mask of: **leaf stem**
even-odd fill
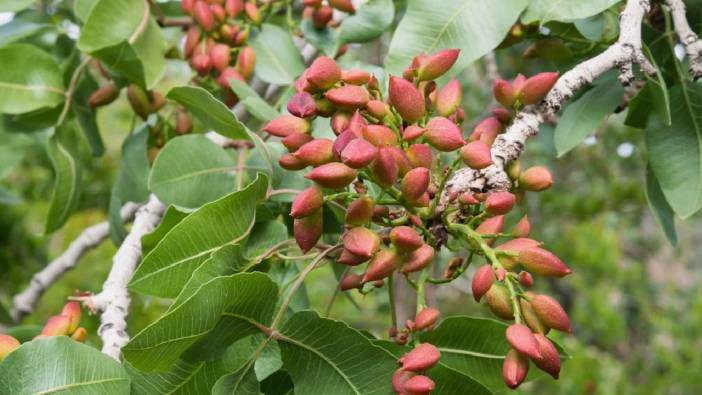
[[[88,65],[92,58],[88,56],[83,59],[81,63],[77,66],[72,75],[69,84],[67,91],[65,93],[65,100],[63,108],[60,114],[56,124],[57,127],[61,125],[64,121],[69,111],[78,80],[84,68]]]

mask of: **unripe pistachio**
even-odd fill
[[[323,217],[321,208],[312,214],[305,217],[293,219],[293,231],[296,242],[303,253],[306,253],[313,248],[321,237],[323,228]]]
[[[390,102],[400,115],[404,121],[410,124],[415,123],[423,117],[425,112],[425,103],[424,98],[420,91],[416,88],[414,84],[404,79],[391,76],[388,89]]]
[[[93,108],[99,107],[107,105],[111,103],[117,98],[119,94],[119,90],[112,84],[108,84],[97,89],[89,96],[88,101],[88,105]]]
[[[432,330],[434,326],[440,317],[440,311],[437,309],[432,307],[428,307],[419,312],[415,319],[414,331],[428,330]]]
[[[418,167],[409,171],[403,178],[401,182],[401,190],[404,198],[411,202],[419,199],[428,189],[430,180],[430,173],[428,169],[423,167]]]
[[[462,98],[462,89],[458,80],[452,79],[441,89],[436,93],[435,105],[438,113],[442,116],[447,117],[455,112],[460,106]]]
[[[492,146],[497,136],[502,130],[503,126],[496,117],[488,117],[482,121],[476,126],[471,134],[470,139],[473,140],[479,140],[483,142],[488,146]]]
[[[314,169],[309,173],[305,177],[315,182],[324,187],[334,189],[342,188],[350,184],[357,176],[357,171],[342,163],[332,162],[320,166]]]
[[[350,70],[343,70],[341,73],[341,79],[346,83],[354,85],[363,85],[367,83],[370,79],[370,74],[363,70],[355,69]]]
[[[366,109],[370,115],[379,120],[382,120],[388,112],[388,108],[387,104],[379,100],[371,100],[366,104]]]
[[[299,92],[294,95],[290,100],[287,105],[287,110],[293,115],[302,118],[306,118],[311,116],[315,114],[316,109],[316,105],[313,96],[306,92]]]
[[[315,99],[315,106],[317,115],[324,117],[330,117],[337,111],[335,106],[324,97]]]
[[[493,82],[493,94],[496,100],[501,104],[506,107],[513,107],[518,97],[518,93],[515,89],[512,84],[507,81],[500,79],[498,79]]]
[[[303,169],[308,166],[304,163],[291,154],[284,154],[279,159],[279,165],[284,169],[292,171],[295,171]]]
[[[322,5],[322,6],[316,9],[313,14],[313,24],[316,29],[322,29],[332,20],[333,16],[333,10],[330,6],[326,5]]]
[[[472,284],[472,293],[474,298],[476,302],[479,302],[482,298],[491,288],[493,284],[495,279],[494,272],[491,265],[487,264],[480,267],[476,272],[473,277]]]
[[[368,224],[372,218],[375,205],[374,200],[367,196],[361,196],[349,204],[346,211],[345,220],[346,224],[356,226],[360,226]]]
[[[519,252],[518,260],[521,265],[529,271],[535,273],[546,276],[557,277],[562,277],[572,273],[572,270],[559,259],[559,258],[549,251],[538,247],[525,249]]]
[[[519,281],[522,286],[529,288],[533,286],[533,277],[530,273],[526,271],[523,271],[519,273]]]
[[[341,279],[340,284],[340,289],[343,291],[359,288],[362,286],[362,278],[360,275],[353,273],[349,273]]]
[[[356,266],[364,262],[368,261],[369,258],[357,256],[345,249],[343,249],[342,252],[336,262],[343,265],[352,266]]]
[[[305,133],[292,133],[286,137],[281,140],[282,144],[287,148],[289,152],[294,152],[300,148],[303,145],[315,139],[310,135]]]
[[[290,213],[290,216],[294,218],[301,218],[313,214],[324,205],[324,196],[320,188],[314,186],[306,189],[302,192],[293,200]]]
[[[565,311],[558,301],[547,295],[529,293],[529,300],[531,303],[535,313],[543,324],[550,328],[570,333],[571,332],[570,321]]]
[[[369,258],[375,254],[379,250],[380,244],[380,238],[376,232],[364,227],[356,227],[347,231],[343,236],[343,241],[344,249],[357,256],[365,258]]]
[[[264,131],[272,135],[279,137],[286,137],[294,133],[308,133],[310,130],[310,123],[305,119],[290,115],[280,115],[267,123],[262,129]]]
[[[188,30],[186,36],[184,47],[184,54],[186,59],[191,57],[200,41],[202,33],[199,27],[195,26],[191,26]]]
[[[293,155],[306,164],[315,167],[334,161],[334,156],[332,151],[333,141],[326,139],[315,139],[301,146]]]
[[[244,10],[244,4],[243,0],[226,0],[225,3],[225,10],[228,16],[232,18],[236,18],[239,13]]]
[[[424,144],[413,144],[406,150],[406,154],[410,163],[414,167],[422,167],[431,168],[433,163],[433,154],[431,150],[428,145]]]
[[[518,222],[514,227],[511,232],[513,236],[520,238],[525,238],[529,235],[531,227],[527,215],[524,215]]]
[[[492,313],[498,317],[507,320],[512,320],[514,317],[514,311],[509,292],[507,288],[499,283],[493,283],[493,284],[485,295],[486,302]]]
[[[417,69],[417,76],[420,81],[432,80],[437,78],[446,73],[453,65],[456,61],[460,53],[460,49],[445,49],[420,59]]]
[[[72,321],[71,317],[64,315],[55,315],[48,319],[39,336],[62,336],[70,334],[69,330],[71,329]]]
[[[127,98],[131,106],[133,111],[143,119],[145,120],[151,112],[151,107],[148,96],[146,92],[136,85],[133,84],[128,86],[127,91]]]
[[[539,346],[540,356],[539,358],[532,358],[533,362],[542,370],[551,375],[554,379],[558,379],[560,371],[560,357],[558,351],[550,340],[545,335],[538,333],[534,335]]]
[[[532,332],[526,325],[520,324],[512,324],[507,329],[505,333],[506,339],[514,349],[530,358],[540,358],[541,356],[539,349],[539,346]]]
[[[204,76],[208,74],[212,69],[212,62],[210,57],[206,54],[201,52],[197,52],[191,59],[191,63],[193,67],[200,76]]]
[[[196,22],[206,31],[211,31],[214,25],[214,20],[211,8],[209,6],[205,1],[196,1],[193,7],[193,17]]]
[[[425,133],[426,129],[418,125],[415,124],[407,126],[403,131],[402,134],[402,139],[406,141],[412,141],[420,137]]]
[[[357,138],[350,141],[346,146],[341,153],[340,158],[343,163],[353,168],[362,168],[368,165],[378,157],[378,148],[364,139],[360,138]]]
[[[355,9],[353,5],[351,0],[328,0],[329,5],[334,8],[341,11],[352,14],[355,13]]]
[[[404,273],[409,273],[418,271],[426,267],[432,263],[435,253],[434,248],[428,244],[423,244],[422,246],[403,257],[403,264],[401,270]]]
[[[464,145],[464,142],[461,130],[455,123],[444,117],[435,117],[430,119],[426,126],[426,131],[424,135],[430,145],[439,150],[439,151],[450,152],[460,148]]]
[[[80,327],[75,330],[71,336],[71,340],[72,339],[79,342],[83,342],[86,340],[87,336],[87,331],[84,327]]]
[[[21,345],[19,341],[13,337],[5,334],[0,334],[0,361],[4,360],[9,354],[20,347]]]
[[[441,355],[439,350],[433,345],[429,343],[421,343],[405,354],[398,360],[404,370],[415,372],[424,372],[437,364]]]
[[[541,101],[553,87],[557,81],[559,76],[558,72],[544,72],[535,75],[527,79],[522,86],[519,99],[522,104],[527,105],[535,104]]]
[[[476,228],[476,232],[482,235],[491,234],[496,234],[501,232],[504,226],[504,215],[499,215],[487,219]],[[491,238],[485,240],[487,244],[491,245],[495,239]]]
[[[363,277],[363,282],[365,283],[382,279],[392,274],[398,264],[398,257],[396,252],[391,249],[384,249],[379,251],[378,251],[370,262],[366,271]]]
[[[422,239],[414,229],[408,226],[397,226],[392,229],[389,234],[390,240],[399,252],[408,252],[413,251],[421,247],[424,243]]]
[[[213,4],[210,4],[210,7],[215,20],[220,23],[224,22],[226,18],[226,13],[224,9],[221,4],[215,4],[217,3]]]
[[[78,327],[80,323],[81,317],[81,312],[80,303],[72,301],[65,304],[60,314],[66,316],[70,318],[70,326],[68,332],[69,334],[74,332]]]
[[[510,162],[506,165],[505,170],[510,179],[514,181],[518,180],[519,177],[521,173],[521,169],[520,162],[518,159]]]
[[[255,67],[256,60],[256,56],[254,51],[252,47],[248,46],[241,48],[237,60],[237,69],[245,79],[249,79],[253,72]]]
[[[369,142],[375,146],[380,147],[393,146],[397,145],[397,137],[393,131],[386,126],[382,125],[366,125],[362,130],[363,137]]]
[[[433,391],[435,387],[435,383],[431,379],[426,376],[422,375],[418,375],[411,378],[405,382],[404,387],[404,393],[408,395],[425,395],[429,394]]]
[[[309,83],[318,89],[325,90],[330,88],[339,81],[341,80],[342,72],[335,60],[325,56],[321,56],[314,61],[309,67],[306,78]]]
[[[191,15],[193,11],[195,0],[181,0],[181,8],[185,14]]]
[[[461,148],[460,154],[465,164],[474,169],[483,169],[493,164],[490,147],[480,140],[468,143]]]
[[[551,187],[553,183],[552,175],[546,167],[540,166],[534,166],[523,171],[519,177],[519,187],[529,191],[536,191],[536,192],[545,190]]]
[[[527,375],[529,367],[529,361],[527,357],[512,349],[508,352],[503,364],[503,380],[508,387],[515,390],[525,379]]]
[[[353,85],[345,85],[338,88],[333,88],[326,92],[325,97],[336,106],[342,109],[349,110],[354,110],[365,107],[370,99],[368,92],[365,88]]]
[[[395,158],[391,150],[387,147],[381,147],[378,152],[378,156],[372,164],[372,168],[371,169],[374,181],[384,188],[388,188],[394,184],[398,177],[399,171]]]
[[[392,386],[394,390],[398,394],[405,394],[405,384],[408,380],[417,375],[416,373],[407,371],[399,367],[394,373],[392,377]]]
[[[494,192],[489,195],[485,201],[485,208],[488,213],[492,215],[500,215],[505,214],[512,210],[516,202],[516,198],[515,195],[509,192]]]
[[[374,221],[378,221],[383,218],[387,218],[389,215],[389,210],[387,206],[380,205],[376,205],[373,210],[373,214],[372,218]]]
[[[254,24],[258,24],[262,22],[262,17],[259,9],[255,2],[246,2],[244,5],[244,10],[245,14]]]
[[[235,43],[237,35],[239,32],[237,25],[230,25],[224,24],[220,26],[219,32],[224,42],[232,45]]]
[[[540,333],[544,334],[549,332],[550,328],[549,328],[543,324],[536,314],[531,303],[525,299],[521,298],[520,303],[521,309],[525,324],[530,328],[532,332],[536,333]]]
[[[250,34],[250,31],[247,27],[247,29],[239,31],[236,35],[235,39],[234,40],[234,45],[236,46],[240,46],[245,44],[248,39]]]

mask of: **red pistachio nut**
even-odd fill
[[[503,126],[496,117],[488,117],[482,121],[476,126],[471,134],[470,139],[473,140],[479,140],[483,142],[488,146],[492,146],[497,136],[502,130]]]
[[[79,302],[72,301],[65,304],[60,314],[66,316],[70,318],[70,326],[68,332],[69,334],[74,332],[78,327],[80,323],[81,317],[81,308]]]
[[[431,330],[434,326],[440,317],[440,311],[437,309],[432,307],[428,307],[419,312],[415,319],[414,331]]]
[[[475,229],[477,233],[482,235],[491,234],[497,234],[501,232],[504,226],[504,215],[499,215],[487,219],[483,222]],[[495,239],[490,238],[485,240],[490,246],[493,243]]]
[[[93,108],[99,107],[107,105],[111,103],[117,98],[119,94],[119,90],[112,84],[108,84],[97,89],[89,96],[88,101],[88,105]]]
[[[551,375],[554,379],[558,379],[560,371],[560,357],[556,348],[550,340],[542,334],[538,333],[534,335],[539,347],[540,357],[536,358],[532,358],[532,360],[536,365],[540,369]]]
[[[351,70],[343,70],[341,73],[341,78],[345,83],[355,85],[362,85],[367,84],[370,79],[370,74],[363,70],[353,69]]]
[[[505,333],[506,339],[514,349],[530,358],[540,358],[541,356],[538,343],[532,332],[526,325],[520,324],[512,324],[507,329]]]
[[[522,104],[527,105],[535,104],[541,101],[553,87],[557,81],[559,76],[558,72],[544,72],[535,75],[527,79],[522,86],[519,99]]]
[[[323,217],[322,209],[320,208],[312,214],[305,217],[293,219],[293,231],[296,242],[303,253],[306,253],[313,248],[321,237],[323,228]]]
[[[524,215],[517,223],[512,230],[512,235],[520,238],[524,238],[528,237],[531,228],[529,220],[527,215]]]
[[[314,186],[306,189],[295,198],[292,203],[290,215],[294,218],[301,218],[316,213],[316,211],[322,207],[324,203],[324,196],[320,188]]]
[[[483,169],[493,164],[490,147],[486,143],[479,141],[472,141],[461,148],[460,153],[461,157],[466,165],[474,169]]]
[[[426,131],[424,135],[429,144],[440,151],[449,152],[461,148],[464,144],[462,133],[459,127],[452,121],[444,117],[435,117],[430,119],[426,126]]]
[[[9,335],[0,334],[0,361],[4,360],[10,353],[17,349],[21,346],[20,342],[15,338]]]
[[[522,315],[524,319],[525,324],[535,333],[540,333],[544,334],[549,332],[550,328],[543,324],[536,314],[531,303],[525,299],[520,299],[520,303]]]
[[[350,167],[358,169],[358,168],[362,168],[368,165],[378,157],[378,148],[364,139],[356,138],[349,142],[343,150],[340,156],[341,161]]]
[[[343,151],[349,143],[353,140],[359,138],[352,131],[347,129],[347,130],[338,135],[333,144],[332,149],[335,158],[341,161],[341,155]]]
[[[363,283],[379,280],[391,275],[394,271],[398,263],[398,257],[396,252],[391,249],[383,249],[376,253],[372,260],[371,260],[363,277]]]
[[[351,117],[348,125],[348,129],[352,131],[356,136],[361,137],[364,135],[364,130],[368,124],[359,110],[356,110]]]
[[[233,79],[240,81],[244,81],[244,77],[234,68],[228,67],[221,72],[216,81],[221,87],[226,89],[230,88],[230,80]]]
[[[332,20],[333,16],[333,9],[327,5],[323,5],[315,10],[313,14],[313,24],[316,29],[321,29],[325,27]]]
[[[236,18],[237,15],[244,10],[244,4],[243,0],[226,0],[225,3],[225,10],[228,16],[232,18]]]
[[[536,191],[536,192],[545,190],[551,187],[553,183],[551,172],[546,167],[540,166],[535,166],[522,171],[519,177],[519,186],[528,191]]]
[[[210,57],[206,54],[202,52],[198,52],[194,54],[191,60],[191,63],[193,67],[200,76],[204,76],[208,74],[212,69],[212,62]]]
[[[394,390],[397,394],[405,394],[405,384],[408,380],[417,375],[416,373],[407,371],[399,367],[394,373],[392,377],[392,386]]]
[[[402,177],[408,173],[408,172],[414,168],[411,163],[409,159],[403,150],[396,146],[388,147],[393,156],[398,167],[398,174]]]
[[[248,39],[250,30],[246,29],[238,32],[235,38],[234,43],[235,46],[239,46],[244,45]]]
[[[329,5],[334,8],[343,12],[350,13],[352,14],[355,13],[355,9],[351,0],[328,0]]]
[[[527,357],[512,349],[508,352],[503,364],[503,371],[502,371],[504,383],[511,389],[516,389],[525,379],[527,375],[529,367],[529,361]]]
[[[523,272],[520,272],[518,277],[519,279],[520,284],[521,284],[525,287],[529,288],[533,286],[533,277],[530,273],[526,271],[521,271]]]
[[[71,340],[72,339],[78,342],[83,342],[86,340],[87,336],[87,331],[84,327],[80,327],[75,330],[71,336]]]
[[[236,25],[232,26],[224,24],[220,26],[220,34],[224,42],[233,45],[235,44],[236,40],[239,30]]]
[[[231,50],[229,46],[225,44],[214,44],[209,49],[209,55],[212,62],[213,67],[218,70],[221,71],[228,67],[230,63],[231,59]]]
[[[511,119],[511,114],[508,109],[502,108],[496,108],[492,110],[492,112],[493,116],[499,120],[503,125],[510,123]]]
[[[244,12],[247,17],[255,24],[259,24],[262,20],[262,16],[258,7],[254,2],[246,2],[244,5]]]
[[[403,259],[404,262],[401,271],[405,273],[415,272],[420,270],[428,266],[433,260],[435,254],[435,250],[431,245],[427,244],[423,244],[422,246],[410,253],[406,255]]]
[[[360,275],[353,273],[349,273],[341,279],[340,284],[340,289],[343,291],[360,288],[362,285],[362,278]]]
[[[280,115],[267,123],[262,129],[264,131],[272,135],[279,137],[286,137],[291,134],[296,133],[308,133],[310,130],[310,124],[307,120],[291,115]]]
[[[404,121],[410,124],[415,123],[423,117],[425,112],[425,103],[424,98],[420,91],[416,88],[414,84],[404,79],[391,76],[389,83],[389,96],[390,102],[400,115]]]
[[[306,76],[307,81],[316,88],[323,90],[328,89],[341,80],[342,72],[335,60],[325,56],[321,56],[314,61],[309,67]]]
[[[482,298],[491,288],[495,280],[494,272],[491,265],[487,264],[480,267],[476,272],[473,277],[472,284],[472,293],[474,298],[476,302],[479,302]]]
[[[358,172],[355,170],[342,163],[332,162],[320,166],[314,169],[309,173],[305,177],[315,182],[324,187],[334,189],[342,188],[350,184],[357,176]]]
[[[493,284],[485,295],[486,302],[492,313],[498,317],[507,320],[512,320],[514,317],[514,311],[510,296],[509,290],[504,286],[499,283],[493,283]]]
[[[71,317],[64,315],[55,315],[48,319],[39,336],[62,336],[70,334],[69,330],[71,329],[72,321]]]
[[[219,4],[210,4],[210,7],[212,11],[214,18],[217,22],[222,23],[225,21],[226,17],[226,12],[223,6]]]
[[[252,47],[248,46],[241,48],[237,60],[237,69],[245,79],[249,79],[253,73],[254,69],[255,69],[256,57],[255,53]]]
[[[194,7],[195,0],[181,0],[181,8],[185,14],[191,15]]]
[[[415,140],[420,137],[425,133],[426,129],[418,125],[414,124],[408,126],[403,130],[402,135],[402,139],[405,141],[411,141]]]
[[[426,376],[422,375],[417,375],[412,377],[404,383],[404,389],[403,393],[410,395],[425,395],[429,394],[433,391],[435,387],[435,383],[431,379]]]
[[[292,171],[295,171],[303,169],[308,166],[304,163],[291,154],[285,154],[280,157],[278,161],[280,166],[284,169]]]
[[[187,30],[186,37],[184,47],[184,54],[186,59],[192,56],[196,48],[199,43],[202,36],[202,33],[200,28],[196,26],[192,26]]]
[[[303,145],[315,139],[310,135],[305,133],[292,133],[286,137],[281,140],[282,144],[287,148],[289,152],[294,152],[300,148]]]
[[[383,218],[387,218],[389,215],[389,210],[387,206],[378,205],[374,207],[373,211],[373,215],[372,219],[375,221],[378,221]]]
[[[419,199],[428,189],[430,181],[430,174],[429,169],[422,167],[417,167],[406,173],[401,182],[401,190],[404,198],[411,202]]]
[[[344,265],[351,266],[356,266],[364,262],[368,261],[369,258],[361,257],[353,254],[347,250],[344,249],[337,260],[337,263]]]
[[[178,135],[182,135],[187,134],[191,132],[193,127],[192,118],[188,115],[186,111],[182,111],[178,110],[176,114],[176,119],[175,130]]]
[[[333,161],[334,157],[332,149],[333,143],[331,140],[325,139],[315,139],[301,146],[293,155],[298,159],[307,165],[316,167]]]
[[[354,110],[365,107],[370,99],[368,92],[365,88],[353,85],[345,85],[338,88],[333,88],[326,92],[325,97],[336,106],[342,109],[349,110]]]
[[[340,135],[340,134],[348,129],[351,120],[352,114],[346,112],[340,111],[336,111],[333,115],[330,120],[330,125],[333,131],[336,135]]]
[[[393,185],[397,179],[399,174],[399,170],[392,151],[386,147],[381,147],[378,152],[378,156],[372,164],[371,170],[374,181],[384,188],[387,188]]]
[[[518,257],[518,262],[526,269],[531,272],[545,276],[556,277],[562,277],[572,273],[572,270],[567,266],[555,255],[549,251],[538,247],[525,249],[520,251]]]
[[[462,88],[458,80],[452,79],[441,89],[436,93],[435,105],[438,113],[442,116],[447,117],[455,112],[460,106],[462,98]]]
[[[406,226],[397,226],[392,229],[389,234],[389,238],[398,251],[403,252],[408,252],[416,250],[425,244],[422,239],[416,231],[412,227]]]
[[[516,202],[516,198],[515,195],[509,192],[494,192],[489,195],[485,201],[485,208],[488,213],[492,215],[500,215],[505,214],[512,210]]]
[[[388,112],[388,108],[387,104],[379,100],[371,100],[366,104],[366,109],[370,115],[379,120],[383,120]]]
[[[518,253],[523,250],[532,248],[540,246],[542,243],[536,240],[531,239],[527,238],[516,238],[503,243],[496,247],[495,249],[499,251],[505,251],[509,252]]]
[[[399,362],[404,370],[415,372],[422,372],[429,369],[438,363],[441,355],[439,350],[433,345],[429,343],[421,343],[412,350],[402,356],[399,360]]]
[[[369,258],[375,254],[379,250],[380,244],[380,238],[376,232],[364,227],[355,227],[346,232],[343,237],[343,243],[344,249],[357,256],[365,258]]]
[[[417,68],[417,76],[420,81],[433,80],[443,75],[454,65],[460,53],[460,49],[445,49],[424,57],[421,59]]]
[[[314,99],[312,95],[307,92],[298,92],[291,98],[287,105],[287,110],[293,115],[302,118],[307,118],[316,114],[316,104]]]
[[[356,226],[360,226],[368,224],[372,219],[375,206],[374,200],[367,196],[361,196],[349,204],[346,211],[345,220],[346,224]]]
[[[196,22],[206,31],[211,31],[214,25],[214,19],[211,8],[209,6],[205,1],[196,1],[193,7],[193,17]]]
[[[383,125],[366,125],[362,130],[362,134],[364,138],[372,144],[378,147],[391,146],[397,145],[397,137],[393,131],[389,128]]]
[[[518,97],[518,93],[515,89],[512,84],[507,81],[500,79],[498,79],[493,82],[493,94],[495,98],[498,102],[504,106],[509,108],[513,107]]]
[[[548,327],[561,331],[571,333],[570,321],[565,311],[558,301],[547,295],[528,293],[529,299],[536,314],[542,323]]]
[[[430,147],[425,144],[413,144],[406,150],[406,154],[408,159],[410,163],[413,167],[420,167],[431,168],[433,163],[433,154]]]

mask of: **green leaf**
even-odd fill
[[[74,13],[78,19],[82,21],[86,21],[93,7],[97,2],[99,0],[75,0],[73,5],[73,9]]]
[[[27,152],[25,148],[30,144],[30,140],[26,136],[19,134],[7,133],[0,131],[0,179],[7,175],[10,170],[21,162]]]
[[[123,74],[132,81],[150,90],[158,82],[165,70],[165,60],[166,44],[162,33],[156,22],[150,16],[148,4],[142,0],[99,0],[91,9],[83,27],[77,45],[80,50],[89,53],[102,61],[105,66]]]
[[[249,113],[257,119],[262,121],[267,122],[280,115],[278,111],[277,111],[272,107],[264,100],[259,97],[250,96],[241,101]]]
[[[561,21],[566,22],[589,17],[601,12],[613,5],[620,2],[620,0],[590,0],[586,1],[578,0],[529,0],[529,4],[521,19],[522,23],[532,23],[538,21],[543,24],[549,21]]]
[[[252,230],[248,239],[244,247],[244,255],[249,259],[256,259],[278,243],[288,239],[287,227],[282,222],[274,221],[267,221],[257,223]]]
[[[668,202],[666,201],[658,181],[649,165],[647,166],[646,173],[646,196],[649,207],[654,214],[666,237],[670,243],[674,246],[677,244],[677,235],[675,227],[675,218],[674,213]]]
[[[305,68],[302,56],[293,42],[289,33],[283,29],[277,26],[269,24],[264,24],[259,34],[254,37],[251,44],[256,54],[256,62],[255,73],[257,77],[264,81],[272,84],[283,85],[292,84],[299,75],[301,75]]]
[[[265,198],[268,186],[267,178],[262,175],[245,188],[203,206],[178,223],[144,259],[142,263],[137,269],[130,284],[130,289],[142,293],[165,297],[176,297],[186,283],[195,269],[208,259],[211,253],[225,245],[235,244],[247,236],[254,224],[257,204]]]
[[[75,151],[77,144],[75,133],[75,125],[71,122],[66,122],[56,130],[54,135],[49,139],[48,148],[48,154],[54,168],[55,178],[54,186],[45,229],[45,233],[50,233],[60,228],[66,221],[77,207],[79,201],[82,176],[82,170]]]
[[[314,311],[303,311],[293,315],[283,326],[279,340],[283,362],[295,385],[295,393],[302,394],[391,394],[390,378],[397,367],[397,361],[393,356],[373,344],[361,333],[342,322],[321,318]]]
[[[67,394],[128,394],[130,381],[127,374],[119,363],[96,349],[72,340],[65,336],[57,336],[24,343],[20,348],[9,355],[0,365],[0,393],[17,395],[58,393]]]
[[[219,198],[233,191],[235,184],[235,176],[236,164],[233,158],[224,151],[221,147],[209,140],[206,136],[196,134],[177,137],[169,141],[156,158],[149,177],[149,189],[165,204],[172,204],[183,207],[195,208]]]
[[[606,116],[614,111],[616,107],[623,99],[624,91],[620,84],[617,84],[613,73],[606,78],[600,79],[593,87],[576,100],[567,106],[556,127],[554,136],[555,146],[559,157],[570,151],[592,133],[602,123]]]
[[[236,79],[230,79],[230,86],[232,90],[241,101],[249,97],[260,97],[259,95],[247,82]]]
[[[217,328],[226,335],[226,339],[218,336],[216,340],[219,347],[226,347],[230,343],[260,331],[257,325],[269,325],[277,302],[278,288],[264,273],[240,273],[230,276],[216,278],[202,285],[197,292],[183,302],[168,310],[163,316],[136,335],[122,350],[125,359],[140,370],[149,371],[168,369],[186,350]]]
[[[49,32],[56,32],[56,26],[45,23],[40,23],[30,22],[16,18],[11,21],[0,26],[0,45],[4,45],[22,40]]]
[[[702,85],[684,81],[673,87],[669,92],[670,98],[671,113],[674,114],[671,125],[667,126],[658,122],[646,129],[646,143],[649,154],[649,161],[666,199],[674,211],[683,219],[687,218],[699,210],[702,205]]]
[[[226,395],[230,394],[243,395],[261,395],[260,385],[250,363],[234,372],[226,375],[216,382],[215,386],[212,389],[212,395]]]
[[[210,93],[203,88],[191,86],[179,86],[171,89],[167,95],[167,98],[174,100],[184,106],[207,127],[222,135],[233,139],[250,140],[246,128],[227,107]]]
[[[24,9],[28,7],[36,1],[34,0],[3,0],[0,4],[0,12],[16,12]]]
[[[77,120],[91,148],[93,156],[98,157],[104,154],[105,148],[98,126],[96,113],[95,109],[88,105],[89,96],[99,87],[94,79],[87,73],[83,73],[81,78],[73,95],[73,103],[71,109]]]
[[[29,112],[43,108],[56,106],[64,101],[64,86],[61,71],[58,64],[50,55],[36,47],[28,44],[11,44],[0,48],[0,96],[0,113],[17,114]]]
[[[451,73],[455,74],[461,71],[471,63],[492,50],[500,44],[527,4],[527,0],[410,0],[405,14],[393,36],[386,65],[389,72],[398,76],[409,64],[415,56],[422,52],[429,54],[445,48],[461,48],[461,53]]]
[[[141,240],[142,252],[144,256],[148,255],[168,233],[168,232],[190,214],[179,210],[173,206],[169,206],[162,218],[157,228],[150,233],[143,236]]]
[[[654,78],[645,74],[646,83],[637,95],[630,101],[625,122],[626,125],[639,128],[646,128],[652,108],[663,124],[670,126],[672,119],[670,108],[670,103],[667,84],[663,76],[663,72],[658,72]],[[644,45],[643,50],[647,57],[653,64],[657,70],[661,70],[655,60],[649,47]]]
[[[339,41],[339,33],[337,29],[326,26],[322,29],[316,29],[311,19],[303,19],[300,25],[300,29],[307,42],[312,45],[326,55],[333,58],[336,54],[341,43]]]
[[[383,34],[390,26],[394,19],[394,6],[392,0],[371,0],[358,8],[355,14],[348,17],[343,20],[339,29],[339,37],[341,44],[348,43],[362,43],[367,42],[376,38]]]

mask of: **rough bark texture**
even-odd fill
[[[686,17],[686,8],[683,0],[666,0],[666,3],[670,9],[672,14],[675,31],[680,41],[683,46],[688,57],[690,75],[696,80],[702,77],[702,42],[697,35],[691,28]]]

